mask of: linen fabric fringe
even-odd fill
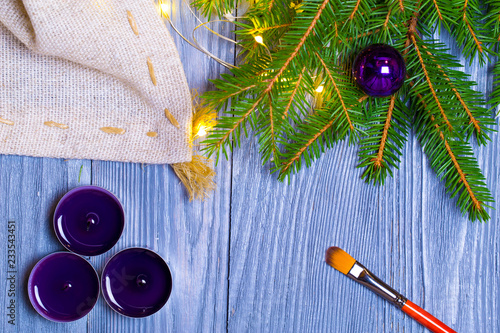
[[[176,174],[183,184],[188,192],[190,200],[191,201],[195,199],[204,201],[206,198],[210,197],[211,192],[215,189],[216,185],[214,181],[214,178],[216,174],[211,165],[212,161],[201,155],[193,155],[192,161],[183,163],[171,164]]]

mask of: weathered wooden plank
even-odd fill
[[[114,312],[101,300],[89,317],[90,331],[147,332],[162,330],[169,332],[211,330],[225,330],[225,321],[227,282],[228,199],[229,193],[229,177],[223,173],[228,169],[228,164],[220,166],[218,179],[219,189],[212,199],[204,203],[196,202],[189,202],[184,189],[169,166],[146,166],[108,162],[94,162],[93,173],[93,183],[108,189],[117,195],[124,206],[126,217],[126,226],[120,241],[110,252],[91,260],[102,271],[105,261],[118,251],[128,247],[140,246],[152,249],[159,253],[169,264],[173,277],[173,291],[170,299],[164,308],[155,315],[139,320],[123,317]]]
[[[235,332],[247,330],[254,331],[355,331],[364,327],[377,327],[377,316],[360,318],[351,317],[349,312],[363,303],[361,298],[349,297],[346,289],[352,282],[324,264],[324,252],[330,245],[338,245],[349,251],[359,248],[374,254],[379,247],[376,219],[378,198],[375,190],[360,180],[360,170],[356,170],[356,149],[343,143],[336,146],[310,168],[303,170],[291,179],[290,185],[279,183],[260,166],[257,147],[246,140],[241,149],[234,153],[231,229],[229,304],[230,311],[229,330]],[[336,297],[347,302],[343,308],[340,303],[330,304]]]
[[[281,184],[260,165],[258,150],[253,140],[244,140],[241,148],[233,154],[229,301],[229,331],[366,332],[422,332],[422,327],[386,302],[324,264],[324,250],[331,245],[337,245],[345,249],[394,287],[460,332],[495,332],[500,330],[498,317],[499,275],[497,212],[491,211],[493,218],[488,224],[472,223],[462,216],[431,169],[413,133],[405,147],[400,169],[383,187],[368,186],[360,179],[361,171],[355,169],[357,148],[341,143],[329,151],[310,168],[293,177],[289,186]],[[499,199],[497,158],[500,138],[495,133],[488,147],[475,150],[495,197]],[[480,82],[480,90],[485,91],[492,78],[486,79],[486,69],[479,70],[475,65],[469,70]]]
[[[100,270],[111,255],[124,248],[134,246],[144,246],[157,251],[169,264],[173,277],[173,289],[171,297],[164,308],[153,316],[137,320],[121,316],[111,310],[101,298],[93,312],[89,316],[89,332],[211,332],[221,332],[226,330],[227,315],[229,215],[231,183],[231,162],[223,161],[217,168],[217,189],[212,198],[203,203],[197,201],[189,202],[185,189],[168,165],[143,165],[94,161],[92,176],[94,184],[105,187],[115,193],[123,203],[126,214],[126,228],[117,246],[108,253],[91,260]],[[202,53],[192,48],[170,29],[183,63],[189,86],[201,93],[214,87],[207,80],[218,77],[223,68]],[[193,29],[198,23],[182,1],[174,1],[170,14],[176,26],[189,38]],[[229,51],[232,46],[202,29],[197,35],[198,40],[216,55],[227,61],[233,61],[234,51]],[[225,36],[231,36],[229,26],[218,24],[211,27]]]
[[[169,167],[107,162],[71,161],[0,155],[0,216],[3,226],[0,233],[1,244],[7,244],[6,223],[11,217],[19,227],[17,236],[19,271],[17,282],[17,326],[11,327],[3,317],[0,326],[1,332],[78,332],[86,330],[98,332],[215,331],[227,331],[367,332],[422,332],[421,326],[364,288],[324,264],[324,250],[331,245],[340,245],[387,282],[460,332],[500,332],[500,319],[498,306],[500,275],[498,212],[492,211],[493,220],[486,224],[471,223],[462,217],[429,166],[413,134],[406,146],[400,168],[384,187],[374,187],[363,182],[357,169],[357,148],[342,143],[334,147],[310,168],[293,177],[290,185],[278,183],[273,175],[261,167],[258,150],[253,141],[246,140],[235,153],[233,176],[230,161],[222,161],[218,168],[218,189],[213,198],[205,203],[189,203],[183,188]],[[174,279],[173,293],[166,307],[152,317],[138,320],[122,317],[109,309],[101,297],[88,318],[69,324],[56,324],[39,317],[28,302],[26,290],[27,277],[35,262],[48,253],[62,249],[51,228],[52,214],[58,200],[68,189],[91,182],[109,189],[121,199],[126,211],[127,225],[121,240],[111,252],[90,260],[100,272],[111,254],[130,246],[146,246],[160,253],[170,265]],[[173,33],[181,55],[190,87],[203,91],[212,88],[206,79],[218,77],[221,67],[183,42]],[[500,199],[498,156],[500,139],[496,133],[491,144],[475,150],[495,197]],[[235,50],[215,37],[201,32],[201,42],[220,56],[230,61]],[[178,27],[189,34],[197,22],[176,1],[172,16]],[[491,77],[474,64],[467,70],[479,80],[481,92],[491,90]],[[0,262],[6,263],[6,245],[0,248]],[[2,307],[8,299],[5,288],[0,297]],[[219,26],[224,35],[229,35],[230,26]],[[6,281],[6,272],[2,266],[0,280]]]
[[[90,161],[65,161],[61,159],[37,158],[13,156],[0,156],[0,217],[1,221],[0,238],[0,261],[2,265],[0,272],[0,281],[7,281],[7,222],[11,220],[15,221],[16,229],[16,243],[17,266],[15,295],[16,309],[16,318],[15,325],[9,325],[6,310],[7,304],[10,300],[8,290],[11,286],[4,282],[0,296],[0,304],[2,304],[2,317],[0,321],[0,332],[22,332],[33,331],[42,332],[85,331],[87,327],[86,318],[69,324],[61,325],[47,320],[38,315],[31,305],[27,293],[27,281],[32,268],[39,259],[53,252],[64,250],[54,234],[52,223],[53,211],[59,199],[71,188],[79,184],[88,184],[90,180]],[[81,164],[83,167],[80,182],[78,182],[79,172]]]
[[[498,246],[498,232],[495,226],[499,223],[498,212],[490,209],[492,220],[487,223],[471,223],[455,209],[456,200],[448,200],[442,183],[428,181],[424,186],[423,197],[428,198],[426,210],[427,218],[423,218],[423,247],[424,267],[423,282],[425,294],[422,298],[434,312],[443,312],[443,318],[454,324],[458,331],[471,332],[495,332],[500,330],[495,301],[499,297]],[[486,147],[478,147],[474,139],[473,146],[481,168],[487,178],[487,183],[497,201],[500,200],[497,183],[498,150],[500,139],[498,134],[493,134],[491,143]],[[467,60],[460,57],[461,62],[465,65],[465,69],[478,84],[477,89],[485,94],[492,90],[492,77],[488,73],[488,68],[481,68],[476,59],[470,67]],[[450,45],[452,54],[460,55],[461,50],[452,42],[450,37],[443,34],[440,39]],[[441,300],[447,299],[448,305]]]

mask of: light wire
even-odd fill
[[[167,20],[174,31],[186,42],[194,48],[203,53],[209,57],[213,59],[223,66],[229,69],[237,68],[237,66],[223,60],[208,51],[205,47],[201,46],[195,36],[195,32],[201,27],[203,27],[218,37],[234,44],[238,44],[237,42],[227,37],[222,35],[211,29],[206,25],[217,22],[232,23],[231,21],[227,20],[216,20],[204,22],[200,19],[187,3],[186,0],[182,0],[187,6],[192,15],[200,22],[194,29],[192,35],[193,42],[187,39],[177,28],[172,21],[170,17],[167,12],[162,9],[161,5],[165,3],[163,1],[159,1],[160,11],[161,15]]]

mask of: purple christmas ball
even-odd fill
[[[388,96],[393,94],[400,89],[404,82],[406,72],[406,68],[404,60],[400,53],[394,48],[385,44],[373,44],[362,50],[357,56],[354,62],[352,70],[354,79],[365,93],[370,96],[379,97]]]

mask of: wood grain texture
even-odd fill
[[[58,201],[70,188],[90,183],[90,161],[52,159],[12,156],[0,156],[0,217],[1,221],[0,238],[0,263],[1,261],[0,279],[5,282],[7,278],[7,223],[10,219],[15,221],[17,226],[16,243],[17,266],[16,295],[17,310],[15,327],[7,322],[6,311],[7,303],[7,284],[4,282],[0,296],[0,303],[2,307],[0,325],[0,332],[52,332],[61,331],[84,332],[88,326],[85,319],[62,326],[49,321],[39,316],[30,304],[27,293],[27,281],[32,268],[39,259],[53,252],[65,250],[54,235],[52,224],[53,212]],[[81,167],[83,171],[79,177]]]
[[[119,242],[110,252],[91,260],[101,271],[106,261],[115,253],[127,247],[140,246],[149,248],[159,253],[169,265],[173,278],[173,289],[170,299],[162,310],[152,316],[138,320],[121,316],[111,310],[101,297],[96,307],[89,315],[89,332],[222,332],[226,330],[227,317],[229,217],[231,182],[231,161],[223,161],[217,168],[217,189],[212,198],[203,203],[196,201],[190,202],[185,189],[168,165],[147,165],[93,161],[92,183],[107,188],[118,196],[125,208],[126,226]],[[174,31],[170,30],[178,48],[179,54],[184,65],[189,87],[201,93],[214,87],[207,81],[218,77],[224,69],[202,53],[187,45]],[[184,3],[178,1],[169,14],[178,29],[188,37],[198,23]],[[231,44],[203,31],[198,36],[199,42],[210,48],[215,55],[231,63],[234,58],[234,51],[227,52]],[[225,36],[233,36],[229,28],[220,23],[211,27]]]
[[[229,331],[364,332],[421,332],[423,327],[363,287],[327,266],[323,261],[324,251],[331,245],[340,246],[391,285],[428,311],[459,332],[496,332],[500,330],[497,301],[499,297],[498,212],[491,210],[492,220],[487,223],[472,223],[460,214],[455,202],[445,192],[444,183],[438,181],[413,133],[405,146],[401,166],[382,188],[362,183],[355,147],[348,147],[345,142],[335,146],[310,168],[293,177],[289,185],[279,184],[274,177],[260,167],[258,148],[252,140],[246,140],[233,157],[229,302]],[[495,133],[487,148],[475,148],[481,166],[488,179],[488,185],[498,200],[500,193],[497,185],[499,136]],[[475,64],[465,70],[481,83],[478,88],[485,93],[492,87],[486,68],[481,69]],[[459,55],[459,50],[452,45],[452,52]]]
[[[423,332],[423,328],[409,317],[324,263],[324,251],[331,245],[339,246],[368,267],[381,278],[458,332],[500,332],[500,239],[498,211],[490,211],[493,219],[487,223],[472,223],[462,216],[431,169],[415,136],[411,134],[405,147],[400,167],[383,187],[366,184],[360,178],[362,170],[356,168],[358,147],[342,142],[330,149],[311,167],[292,177],[290,184],[279,183],[266,166],[262,167],[255,140],[244,140],[229,161],[222,160],[217,168],[217,190],[211,199],[204,203],[189,201],[184,189],[169,166],[93,161],[82,161],[9,156],[0,156],[0,281],[6,281],[7,220],[14,219],[18,227],[17,326],[11,327],[5,317],[7,284],[0,293],[0,332],[323,332]],[[68,324],[56,324],[44,319],[35,312],[27,297],[27,279],[31,269],[40,258],[55,251],[63,250],[52,230],[52,215],[57,201],[70,189],[87,183],[101,186],[116,194],[125,207],[126,226],[120,241],[109,253],[90,259],[100,274],[105,263],[114,253],[131,246],[144,246],[157,251],[168,263],[173,275],[173,291],[170,299],[163,309],[153,316],[139,320],[123,317],[112,311],[101,297],[93,311],[84,319]],[[207,79],[216,77],[224,70],[221,66],[185,43],[172,31],[184,65],[189,86],[202,92],[214,88]],[[494,197],[500,201],[499,169],[500,137],[495,133],[489,146],[474,149]],[[200,31],[197,36],[201,43],[226,61],[234,61],[233,45]],[[197,23],[181,1],[175,1],[171,16],[177,27],[189,36]],[[474,63],[465,69],[479,84],[478,89],[487,94],[491,91],[492,79],[487,70]],[[230,25],[219,24],[212,27],[226,36],[232,36]],[[451,44],[454,55],[461,51]]]
[[[93,162],[93,184],[107,188],[118,196],[125,208],[126,226],[123,234],[117,245],[108,253],[91,260],[94,266],[102,270],[106,261],[115,253],[125,248],[139,246],[149,248],[157,252],[165,259],[171,270],[173,278],[173,290],[170,298],[165,307],[155,315],[138,320],[121,316],[111,310],[101,298],[96,307],[89,315],[89,332],[102,332],[110,329],[117,332],[149,332],[218,331],[225,330],[227,289],[227,258],[229,191],[228,163],[220,166],[217,183],[221,185],[212,199],[204,203],[190,203],[184,189],[169,166],[159,166],[105,162]]]

